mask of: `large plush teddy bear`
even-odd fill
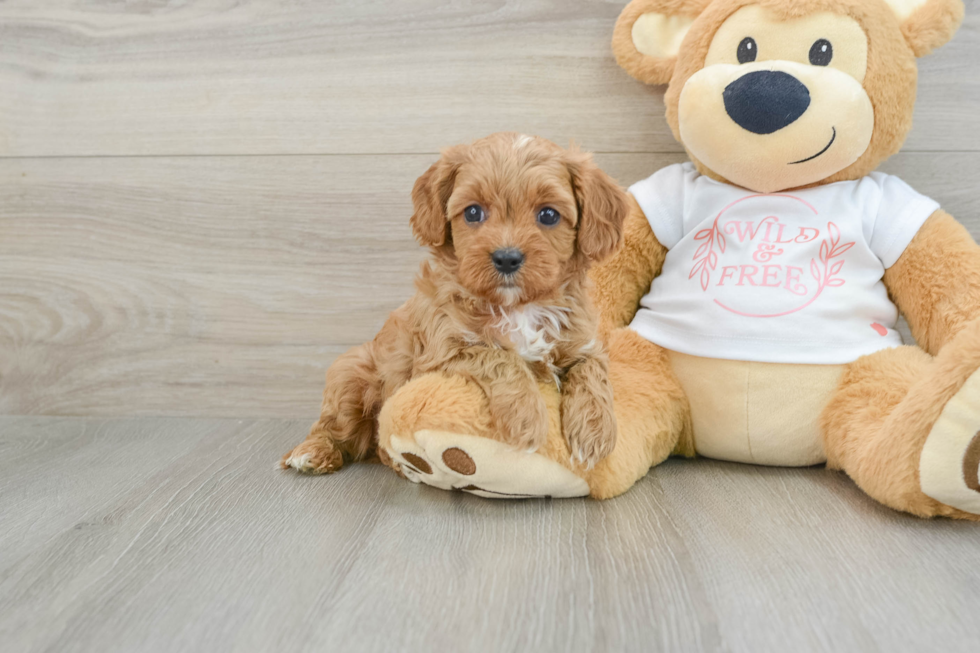
[[[617,61],[629,74],[648,84],[666,84],[667,120],[692,162],[665,168],[631,187],[632,207],[622,251],[591,273],[608,343],[619,433],[614,452],[591,469],[575,464],[561,435],[558,392],[543,385],[553,424],[548,444],[537,452],[515,451],[498,441],[480,389],[464,379],[431,374],[411,381],[384,405],[379,430],[381,458],[413,481],[490,496],[616,496],[672,453],[768,465],[799,466],[823,463],[846,472],[867,494],[888,506],[918,515],[980,519],[980,250],[967,231],[933,201],[874,168],[899,149],[912,123],[918,58],[949,40],[963,17],[961,0],[633,0],[620,15],[612,42]],[[901,310],[919,346],[903,346],[895,327]]]

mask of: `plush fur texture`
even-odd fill
[[[947,467],[965,478],[965,493],[975,484],[980,424],[980,329],[980,249],[963,227],[941,210],[931,217],[883,279],[892,299],[907,318],[920,346],[883,350],[846,365],[817,421],[829,467],[846,471],[867,494],[884,504],[915,515],[978,519],[977,515],[941,502],[923,493],[921,477],[927,444],[944,433],[936,430],[953,405],[966,420],[959,427],[970,444]],[[826,11],[855,22],[867,36],[866,66],[854,73],[874,108],[874,128],[867,147],[853,162],[801,184],[808,186],[862,178],[899,149],[911,125],[917,74],[915,60],[952,37],[964,13],[961,0],[925,0],[916,7],[907,2],[876,0],[634,0],[622,11],[613,36],[613,50],[620,65],[645,84],[667,84],[667,121],[680,141],[679,99],[686,81],[703,69],[714,38],[725,21],[742,8],[754,4],[768,12],[767,29],[779,30],[779,21],[799,21]],[[625,223],[625,246],[591,271],[594,304],[601,313],[601,333],[606,336],[618,438],[613,451],[590,470],[569,459],[561,433],[557,394],[543,387],[550,428],[541,454],[585,479],[593,497],[606,498],[621,493],[669,454],[694,455],[696,449],[689,402],[671,363],[671,354],[627,328],[651,283],[660,272],[667,253],[634,200]],[[459,378],[430,376],[405,385],[383,410],[381,440],[411,440],[413,433],[430,429],[497,439],[505,437],[493,424],[489,403],[476,385]],[[687,29],[676,56],[653,57],[638,50],[632,34],[639,17],[652,12],[681,20],[646,21],[660,29]],[[724,182],[724,177],[691,156],[702,173]],[[761,382],[772,384],[792,366],[786,366]],[[391,459],[392,466],[400,470],[407,461]],[[655,52],[647,38],[643,48]]]
[[[980,365],[980,319],[968,324],[934,359],[917,347],[904,347],[883,351],[865,357],[850,365],[835,396],[825,408],[821,422],[824,433],[829,467],[844,470],[865,492],[885,505],[923,517],[944,516],[980,521],[980,515],[967,513],[936,501],[922,492],[919,481],[920,457],[925,441],[943,409]],[[970,397],[971,404],[980,405],[980,397]]]
[[[965,228],[946,212],[938,211],[925,223],[897,263],[886,271],[884,279],[893,300],[907,320],[918,345],[934,356],[971,321],[980,316],[980,249]]]
[[[925,1],[903,22],[901,27],[903,36],[916,57],[924,57],[948,42],[961,24],[964,17],[965,9],[963,3],[959,0]]]
[[[376,418],[386,400],[413,377],[436,372],[467,379],[484,393],[490,422],[500,438],[516,447],[535,450],[546,444],[549,416],[538,386],[543,382],[560,386],[563,434],[576,458],[588,468],[612,450],[617,436],[606,352],[597,337],[597,322],[587,291],[587,269],[619,246],[627,207],[625,193],[583,153],[564,150],[545,140],[507,132],[449,149],[416,183],[412,194],[415,210],[411,223],[419,242],[431,248],[431,259],[423,263],[416,283],[418,293],[391,315],[375,339],[341,356],[328,371],[320,418],[305,441],[283,457],[282,466],[316,474],[338,470],[345,459],[364,460],[376,452]],[[519,251],[524,262],[513,274],[498,270],[492,258],[502,250]],[[560,214],[556,224],[542,224],[537,217],[544,208]],[[467,222],[466,211],[472,211],[481,220]]]
[[[658,242],[648,221],[634,198],[629,196],[629,213],[624,226],[624,245],[618,253],[592,269],[590,275],[594,283],[593,299],[600,316],[600,330],[604,335],[615,328],[627,326],[638,309],[640,301],[661,269],[668,250]]]

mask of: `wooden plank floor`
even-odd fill
[[[499,502],[409,484],[379,465],[357,465],[330,477],[302,477],[274,469],[274,460],[304,433],[305,421],[168,418],[103,419],[0,417],[0,642],[4,651],[354,651],[969,651],[980,641],[980,542],[975,524],[920,520],[885,509],[863,496],[846,477],[820,468],[792,470],[702,461],[672,461],[656,469],[627,494],[609,502],[582,500]]]

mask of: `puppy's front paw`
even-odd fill
[[[282,469],[292,468],[299,472],[307,474],[322,474],[335,472],[343,466],[343,458],[341,453],[335,449],[329,441],[321,440],[306,440],[284,456],[279,464]]]
[[[563,434],[572,453],[572,459],[582,463],[589,469],[612,452],[616,443],[617,429],[611,393],[603,393],[595,394],[582,387],[577,388],[573,386],[567,394],[563,395],[561,405]]]
[[[512,398],[508,401],[491,402],[491,410],[494,420],[504,437],[505,441],[518,447],[534,451],[544,446],[547,440],[548,430],[548,414],[547,405],[536,388],[529,393],[524,395],[518,401]]]

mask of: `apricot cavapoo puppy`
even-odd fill
[[[414,185],[412,226],[416,239],[431,250],[431,258],[422,264],[416,283],[418,293],[392,313],[375,339],[340,356],[327,372],[320,418],[305,441],[283,457],[281,466],[312,474],[337,471],[345,460],[361,460],[377,456],[377,417],[385,401],[412,377],[433,371],[466,376],[484,389],[499,434],[516,447],[533,449],[545,443],[549,418],[537,383],[546,380],[556,382],[562,391],[561,412],[563,432],[575,457],[589,467],[612,451],[617,437],[612,392],[607,373],[607,357],[597,335],[597,319],[589,303],[586,274],[589,265],[611,254],[620,244],[628,204],[623,190],[584,153],[565,150],[545,139],[500,132],[469,145],[452,146]]]

